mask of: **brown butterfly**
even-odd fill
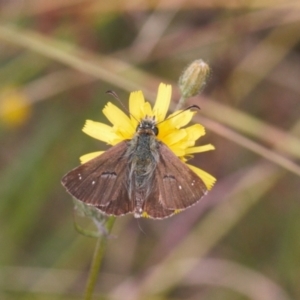
[[[137,127],[136,133],[132,139],[123,141],[108,150],[102,154],[67,173],[62,179],[62,183],[71,195],[89,205],[96,207],[105,214],[118,216],[133,212],[135,218],[146,217],[161,219],[170,216],[196,203],[207,193],[207,188],[203,181],[162,142],[157,139],[158,128],[154,117],[145,117]]]

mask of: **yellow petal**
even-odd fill
[[[169,116],[168,119],[167,119],[158,125],[159,131],[159,138],[162,139],[169,134],[175,129],[178,129],[188,124],[191,120],[195,112],[190,111],[186,111],[181,113],[177,111]],[[192,128],[187,130],[190,130],[194,132],[194,133],[197,132],[192,130],[200,131],[200,128],[204,128],[203,126],[199,124],[195,124],[195,125],[191,126]],[[192,127],[196,125],[199,125],[198,129],[197,126],[193,129],[195,127]]]
[[[205,135],[205,127],[200,124],[195,124],[186,128],[185,129],[187,133],[189,140],[194,140],[194,141],[198,139],[202,136]]]
[[[134,132],[134,127],[130,120],[130,118],[121,110],[116,106],[110,102],[107,103],[107,104],[102,111],[103,111],[103,113],[107,118],[115,127],[123,129],[122,130],[122,132],[125,132],[130,135]]]
[[[94,152],[86,154],[81,156],[80,159],[81,163],[83,164],[92,159],[102,154],[103,153],[105,152],[103,151],[96,151],[98,152]]]
[[[196,112],[191,110],[188,110],[184,111],[177,111],[173,113],[169,116],[168,117],[167,121],[170,122],[171,126],[173,127],[180,128],[188,124],[192,119],[192,118],[196,113]]]
[[[132,122],[134,127],[136,127],[138,125],[138,121],[142,119],[145,115],[144,114],[143,108],[145,103],[144,95],[143,95],[142,91],[135,91],[130,94],[129,103],[129,109],[131,116],[131,122]]]
[[[167,85],[162,83],[159,85],[158,92],[155,104],[153,108],[153,112],[157,119],[157,122],[160,122],[164,120],[168,111],[171,99],[172,88],[171,85]]]
[[[165,137],[166,136],[173,132],[173,130],[176,130],[176,128],[174,128],[169,122],[168,124],[168,120],[165,121],[161,123],[157,125],[159,126],[157,126],[159,131],[158,132],[158,138],[161,140],[163,140]]]
[[[206,145],[195,147],[193,147],[186,149],[186,154],[188,154],[204,152],[212,150],[216,149],[215,148],[212,144],[208,144]]]
[[[185,137],[186,139],[186,135],[185,131],[181,130],[178,130],[174,129],[171,133],[164,137],[163,142],[169,147],[177,143],[180,143]]]
[[[205,134],[205,131],[203,126],[199,124],[196,124],[189,127],[182,129],[179,130],[186,133],[182,140],[178,141],[179,142],[181,143],[184,148],[189,148],[194,146],[197,139],[201,136]],[[175,129],[171,130],[174,132]]]
[[[216,178],[211,175],[203,170],[191,165],[187,164],[186,165],[193,171],[202,179],[208,190],[210,190],[212,188],[216,181]]]
[[[154,114],[152,110],[151,105],[149,102],[145,102],[142,108],[143,112],[143,115],[141,119],[143,119],[147,116],[153,116]]]
[[[169,148],[175,155],[181,159],[181,157],[184,157],[185,153],[185,149],[181,147],[181,145],[176,144],[174,145],[169,146]]]
[[[129,132],[122,127],[115,127],[114,129],[119,138],[119,139],[118,143],[119,142],[123,140],[129,140],[133,138],[135,131],[131,131]]]
[[[114,145],[116,144],[119,138],[118,137],[111,126],[108,125],[103,123],[91,121],[92,120],[86,120],[86,122],[82,130],[83,132],[92,137],[96,139],[100,140],[109,144]]]

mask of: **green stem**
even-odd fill
[[[175,111],[180,110],[183,106],[187,98],[186,98],[182,96],[181,97],[178,103],[177,104],[176,109],[175,107]]]
[[[99,272],[100,267],[103,260],[104,254],[106,247],[108,238],[105,234],[103,236],[97,239],[96,247],[94,253],[93,259],[91,265],[88,280],[86,286],[84,299],[87,300],[91,300],[94,290]],[[110,217],[107,222],[106,225],[108,233],[109,234],[110,233],[114,223],[115,219],[115,217]]]

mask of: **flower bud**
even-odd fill
[[[208,77],[210,73],[210,69],[208,65],[203,60],[199,59],[192,62],[185,70],[179,79],[179,80],[178,84],[182,94],[182,97],[186,99],[197,95],[205,84]]]

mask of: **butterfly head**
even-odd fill
[[[155,116],[151,117],[150,116],[146,116],[145,118],[141,120],[137,127],[136,132],[139,134],[145,134],[157,136],[158,134],[158,130],[157,123],[155,119]]]

